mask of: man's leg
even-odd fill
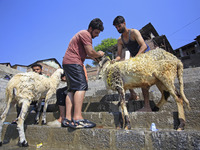
[[[59,118],[53,121],[47,123],[48,126],[57,127],[61,127],[61,124],[65,117],[65,106],[59,105],[57,106],[59,106],[59,110],[60,114]]]
[[[85,94],[86,91],[76,91],[74,95],[74,110],[73,119],[76,120],[83,119],[82,114],[82,106]]]
[[[61,123],[65,117],[66,110],[65,112],[66,107],[64,106],[59,105],[60,117],[59,115],[58,121]]]
[[[66,97],[66,118],[69,120],[73,119],[72,118],[73,113],[72,115],[73,108],[74,98],[74,93],[72,92],[68,92],[67,96]]]
[[[152,112],[149,101],[149,87],[147,88],[142,88],[142,91],[144,99],[144,107],[141,109],[137,111],[149,112]]]
[[[61,88],[57,89],[56,93],[56,97],[57,101],[56,104],[58,105],[59,109],[59,114],[60,112],[59,118],[53,121],[47,123],[48,126],[52,126],[56,127],[61,126],[62,121],[65,119],[65,112],[66,114],[65,108],[66,110],[65,104],[67,93],[66,94],[67,87],[63,87],[65,88]]]
[[[137,94],[133,89],[129,89],[130,93],[129,101],[130,100],[139,100],[139,96]]]

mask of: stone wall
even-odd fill
[[[195,67],[200,67],[200,63],[199,59],[200,57],[200,53],[195,53],[197,54],[191,54],[187,59],[187,57],[185,58],[181,58],[182,63],[183,61],[184,67],[184,68]]]
[[[8,67],[4,65],[0,65],[0,104],[1,102],[0,108],[0,112],[5,106],[5,89],[8,82],[8,80],[6,79],[4,79],[6,75],[11,78],[13,76],[18,73],[21,73],[21,71]]]

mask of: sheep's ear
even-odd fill
[[[95,60],[99,63],[100,62],[100,58],[95,58]]]
[[[109,56],[106,56],[108,60],[111,60]]]
[[[105,57],[103,55],[102,57],[96,58],[95,58],[98,63]]]

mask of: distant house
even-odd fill
[[[42,73],[48,76],[51,76],[55,71],[56,70],[59,68],[62,68],[59,62],[54,58],[50,58],[50,59],[39,60],[27,66],[23,65],[16,64],[12,66],[11,65],[10,63],[0,63],[2,65],[15,69],[21,72],[28,72],[32,71],[32,70],[31,66],[36,63],[42,65],[43,68],[41,69],[43,70]]]
[[[162,48],[171,53],[173,53],[173,50],[168,40],[165,35],[161,35],[161,37],[157,32],[154,27],[151,23],[148,23],[148,24],[143,27],[143,28],[139,30],[146,43],[148,44],[151,49],[156,49],[154,48],[158,47]]]
[[[183,62],[184,66],[184,68],[193,67],[200,67],[200,60],[199,62],[200,54],[200,35],[199,35],[193,40],[196,40],[192,42],[181,47],[174,50],[176,56]]]
[[[92,66],[88,64],[85,65],[86,70],[87,68],[91,68]]]
[[[50,59],[39,60],[27,66],[27,72],[32,71],[32,70],[31,66],[36,63],[42,65],[43,74],[48,75],[46,76],[51,76],[58,68],[62,68],[59,62],[54,58],[50,58]]]
[[[22,72],[27,72],[27,66],[23,65],[16,64],[12,66],[12,68],[18,70]]]
[[[0,64],[11,68],[11,64],[9,63],[0,63]]]

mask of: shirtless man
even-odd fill
[[[118,16],[114,19],[113,24],[117,30],[121,35],[118,40],[118,44],[117,45],[118,47],[117,52],[117,56],[113,61],[113,62],[121,60],[122,48],[125,47],[129,50],[131,57],[134,57],[142,53],[144,53],[150,50],[149,46],[145,43],[143,38],[138,30],[134,29],[130,29],[126,28],[126,23],[124,17],[120,16]],[[149,87],[145,87],[147,88],[142,88],[142,92],[144,97],[144,107],[138,111],[143,111],[150,112],[152,111],[150,106],[149,99],[149,91],[148,93]],[[137,100],[138,98],[137,94],[135,93],[133,89],[129,89],[130,93],[130,99],[134,99]]]

